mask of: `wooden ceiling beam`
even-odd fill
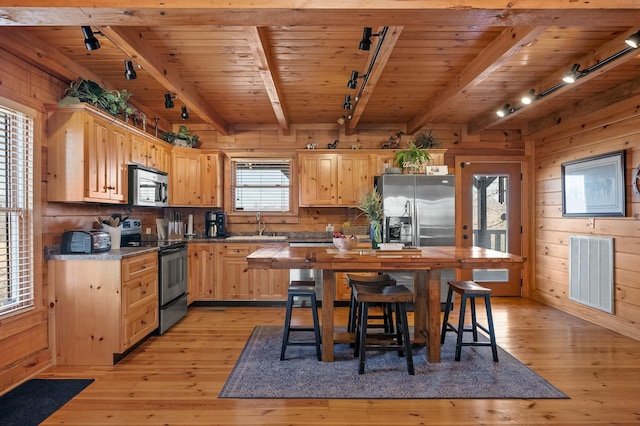
[[[372,66],[366,79],[366,85],[358,100],[354,102],[354,107],[351,113],[351,118],[347,122],[345,133],[349,135],[353,134],[357,127],[359,121],[375,89],[377,83],[386,65],[400,35],[404,27],[388,27],[386,34],[383,40],[378,38],[378,43],[382,43]],[[377,49],[371,50],[367,64],[370,64]]]
[[[0,27],[0,48],[5,50],[62,81],[69,83],[80,78],[93,81],[108,90],[118,90],[102,78],[86,68],[73,61],[63,53],[47,44],[47,42],[26,30],[21,28],[5,27]],[[139,103],[133,98],[127,101],[134,107],[149,117],[156,117],[155,112]],[[170,130],[172,125],[167,121],[160,119],[158,123],[159,128]]]
[[[274,112],[280,128],[284,135],[290,135],[290,130],[288,120],[282,101],[280,82],[274,67],[270,66],[273,61],[271,56],[267,41],[266,28],[250,27],[245,27],[245,33],[248,39],[249,45],[257,64],[258,70],[262,78]]]
[[[183,79],[175,68],[170,64],[168,60],[159,56],[154,49],[142,36],[136,29],[127,27],[107,27],[99,27],[99,29],[110,41],[138,64],[148,73],[169,91],[176,94],[181,102],[208,124],[224,135],[229,135],[229,125],[207,102],[200,94],[197,89]]]
[[[509,58],[534,41],[539,35],[545,31],[545,27],[515,27],[506,29],[455,77],[451,79],[447,86],[425,105],[422,112],[411,119],[407,124],[407,134],[413,134],[435,118],[450,105],[454,103],[467,92],[484,81],[494,71],[505,63]]]
[[[631,51],[598,69],[578,79],[574,83],[565,85],[535,101],[531,105],[527,105],[501,118],[494,114],[481,117],[468,123],[468,134],[474,134],[484,129],[499,125],[503,126],[509,120],[516,117],[528,108],[538,108],[549,100],[568,91],[573,89],[599,75],[625,63],[637,57],[637,52]],[[628,37],[640,30],[640,26],[635,26],[605,44],[599,48],[569,64],[548,77],[534,87],[536,93],[541,93],[562,83],[562,79],[574,63],[579,64],[582,70],[586,69],[607,59],[628,47],[625,42]],[[520,103],[506,98],[505,102],[515,106]],[[540,123],[530,123],[534,130],[540,127]],[[497,109],[501,105],[496,105]]]

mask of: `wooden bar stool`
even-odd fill
[[[292,281],[288,289],[288,294],[286,307],[285,320],[280,360],[285,360],[285,352],[287,346],[315,346],[318,362],[322,360],[321,349],[321,339],[314,281]],[[291,326],[291,317],[295,297],[301,298],[308,297],[310,300],[310,305],[312,312],[314,327],[304,326]],[[294,331],[314,331],[315,337],[315,341],[306,341],[290,340],[290,334]]]
[[[347,331],[351,333],[355,332],[358,313],[357,305],[355,301],[353,286],[357,284],[361,286],[367,286],[373,288],[382,288],[388,286],[396,286],[396,281],[394,277],[387,273],[375,275],[361,275],[348,273],[346,276],[348,286],[351,288],[351,296],[349,306],[349,311]],[[384,328],[386,332],[392,333],[394,329],[391,307],[390,305],[382,304],[381,307],[382,311],[382,315],[369,315],[369,319],[383,320],[383,325],[369,324],[369,327]]]
[[[498,362],[497,348],[490,301],[491,290],[481,286],[473,281],[448,281],[449,287],[441,334],[441,344],[444,344],[447,331],[454,331],[457,335],[455,360],[459,361],[461,357],[461,350],[462,346],[491,346],[493,355],[493,361]],[[461,296],[458,326],[457,327],[448,322],[449,314],[452,304],[452,297],[454,291]],[[488,324],[488,328],[478,323],[476,317],[475,298],[483,296],[485,304]],[[470,327],[464,327],[466,300],[470,300],[472,322]],[[479,342],[478,339],[478,328],[489,334],[489,342]],[[473,336],[473,342],[463,342],[463,336],[464,332],[472,332]]]
[[[355,300],[359,308],[359,314],[356,326],[356,338],[354,355],[359,358],[359,374],[364,374],[365,370],[366,350],[371,349],[387,351],[398,351],[399,356],[406,355],[407,370],[410,375],[414,375],[414,369],[409,330],[406,311],[406,304],[413,302],[413,293],[406,287],[402,285],[388,286],[380,288],[376,288],[364,285],[355,284],[353,288]],[[368,311],[370,305],[376,303],[393,304],[396,312],[396,332],[388,333],[388,332],[369,334],[367,332]],[[371,337],[371,344],[366,340]]]

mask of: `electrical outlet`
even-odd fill
[[[152,230],[150,227],[147,227],[145,230],[145,231],[147,235],[151,234]]]
[[[589,218],[588,221],[588,228],[594,229],[595,227],[595,218]]]

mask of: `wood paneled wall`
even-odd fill
[[[534,278],[529,292],[530,297],[640,340],[640,213],[640,201],[631,190],[631,178],[633,170],[640,161],[640,118],[637,114],[640,95],[632,99],[599,114],[592,114],[586,118],[545,130],[545,135],[531,142],[535,144],[535,241]],[[626,150],[626,218],[595,218],[595,228],[588,228],[588,218],[568,218],[562,216],[561,163],[619,150]],[[569,235],[610,236],[614,238],[615,315],[611,315],[569,300]]]

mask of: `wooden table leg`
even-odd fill
[[[334,304],[335,282],[335,275],[333,270],[325,269],[322,273],[323,282],[322,293],[322,361],[327,362],[334,362]]]
[[[440,270],[432,270],[428,271],[422,270],[414,273],[414,290],[415,294],[414,313],[414,341],[418,343],[426,342],[427,350],[427,361],[434,363],[440,363]]]

